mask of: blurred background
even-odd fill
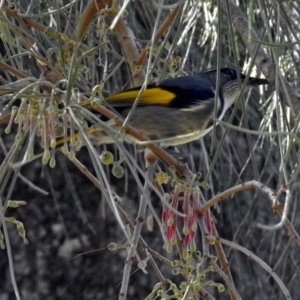
[[[23,222],[29,244],[24,244],[14,224],[7,222],[10,247],[0,251],[0,300],[16,299],[8,257],[12,258],[15,281],[22,299],[49,299],[80,300],[117,299],[119,292],[127,251],[123,249],[112,251],[107,250],[108,243],[124,244],[126,239],[104,196],[66,156],[58,150],[55,155],[56,167],[52,168],[40,158],[5,173],[1,178],[1,196],[3,205],[7,199],[27,201],[27,205],[16,208],[7,208],[5,215]],[[103,97],[135,85],[130,68],[125,58],[119,35],[109,28],[112,22],[105,8],[93,18],[82,43],[85,48],[80,51],[80,67],[72,78],[72,44],[82,13],[87,5],[86,1],[46,1],[2,1],[0,15],[0,52],[2,61],[30,77],[39,78],[41,74],[33,48],[51,63],[69,82],[69,86],[62,82],[58,85],[63,91],[70,86],[89,98],[94,87],[100,83]],[[182,151],[192,154],[197,172],[201,172],[203,181],[209,184],[209,188],[201,190],[206,200],[235,185],[255,179],[276,191],[286,184],[292,195],[288,218],[299,232],[298,208],[299,204],[298,154],[299,148],[297,140],[288,134],[278,135],[273,132],[298,132],[298,123],[291,111],[276,95],[271,86],[250,91],[238,104],[232,125],[259,132],[255,135],[229,129],[223,141],[226,126],[218,125],[212,144],[212,134],[183,147]],[[154,1],[130,1],[122,17],[135,37],[134,41],[139,52],[146,47],[153,35],[174,9],[178,9],[178,14],[155,44],[151,65],[150,82],[185,74],[193,74],[211,67],[239,67],[242,72],[264,78],[255,66],[250,70],[251,58],[230,18],[225,11],[218,9],[219,1],[164,1],[160,5]],[[285,228],[269,231],[258,228],[257,223],[268,225],[277,224],[281,219],[273,212],[269,198],[256,188],[238,193],[222,202],[213,211],[219,236],[234,242],[254,253],[272,268],[285,284],[293,299],[298,299],[300,274],[299,249]],[[273,59],[273,63],[292,86],[297,89],[299,85],[299,34],[300,6],[298,1],[239,1],[234,2],[246,16],[249,27],[254,29],[263,42],[262,46]],[[240,252],[225,246],[225,251],[232,273],[234,283],[242,299],[286,299],[276,282],[255,262]],[[117,179],[111,174],[111,167],[104,167],[111,189],[122,198],[122,206],[132,221],[135,220],[142,191],[138,187],[130,169],[123,163],[125,171],[123,178]],[[145,299],[159,280],[151,266],[147,267],[148,274],[144,274],[134,262],[127,299]],[[149,247],[171,260],[179,259],[177,252],[167,253],[158,226],[154,222],[153,229],[143,225],[142,235]],[[1,139],[0,161],[4,161],[8,151],[14,147],[18,126],[13,125],[10,134],[5,133],[7,122],[0,125]],[[16,92],[0,96],[3,111],[9,105],[20,105],[22,98],[30,103],[29,94],[20,95]],[[87,148],[83,147],[75,156],[95,176],[93,161]],[[172,269],[157,259],[157,264],[164,276],[179,285],[183,278],[172,274]],[[2,66],[0,72],[2,86],[19,78]],[[229,299],[228,287],[220,294],[214,286],[206,288],[215,299]],[[143,155],[132,145],[125,146],[144,170]],[[162,204],[154,192],[151,199],[157,215],[161,216]],[[121,155],[115,146],[101,146],[96,149],[100,153],[104,150],[112,151],[117,160]],[[26,148],[20,146],[14,158],[14,163],[22,161]],[[217,282],[225,283],[216,272],[210,272],[207,277]],[[39,138],[35,138],[34,153],[43,153]],[[21,21],[23,17],[37,23],[28,25],[26,34]],[[225,114],[224,121],[229,120],[233,107]],[[40,24],[48,29],[44,32],[35,25]],[[201,236],[196,240],[201,252]],[[116,1],[116,8],[123,5],[123,1]],[[55,28],[55,34],[51,35],[49,27]],[[18,12],[20,17],[13,17],[14,12]],[[161,163],[162,170],[169,170]],[[284,203],[284,194],[279,198]],[[215,165],[210,164],[215,157]]]

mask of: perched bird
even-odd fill
[[[149,84],[141,94],[137,105],[129,119],[128,125],[130,125],[146,136],[152,141],[164,147],[175,146],[186,143],[200,138],[212,130],[214,118],[222,119],[226,111],[238,98],[241,91],[241,87],[238,82],[238,76],[240,78],[242,85],[246,78],[245,74],[237,74],[236,70],[229,68],[220,68],[220,77],[219,96],[217,100],[217,114],[215,117],[215,100],[217,73],[217,69],[209,69],[195,75],[172,78],[164,80],[157,84]],[[141,87],[135,87],[112,95],[105,99],[107,103],[114,107],[122,116],[126,117],[134,104],[140,91]],[[94,129],[88,130],[88,134],[97,144],[114,142],[114,140],[95,125]],[[268,80],[259,78],[249,77],[245,87],[244,92],[255,86],[268,84]],[[121,138],[129,142],[135,142],[134,138],[128,135],[124,136],[120,135]],[[111,126],[114,127],[113,120],[109,120]]]

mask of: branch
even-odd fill
[[[188,180],[192,180],[194,174],[188,169],[186,165],[179,162],[173,157],[164,150],[155,144],[151,144],[149,140],[132,127],[127,124],[124,128],[124,133],[128,134],[140,141],[149,141],[146,146],[149,149],[167,165],[169,166],[173,166],[179,174],[183,176]],[[124,124],[124,120],[123,120],[112,112],[104,107],[105,106],[94,107],[89,104],[85,106],[90,109],[93,109],[110,119],[114,119],[115,124],[121,128]],[[84,102],[85,101],[82,97],[81,101]]]
[[[252,180],[233,187],[219,194],[212,198],[208,201],[200,208],[199,213],[200,216],[204,215],[205,212],[211,207],[217,203],[221,201],[238,192],[249,189],[254,187],[258,188],[263,192],[267,194],[272,200],[272,203],[275,203],[277,195],[275,191],[258,181],[254,180]]]
[[[135,37],[133,33],[129,27],[127,23],[123,18],[119,18],[115,25],[114,29],[122,46],[125,53],[125,56],[131,69],[131,73],[134,74],[133,78],[135,85],[142,85],[144,80],[143,72],[136,73],[136,63],[135,61],[139,54],[137,46],[136,47]],[[88,28],[88,27],[96,13],[105,8],[111,8],[106,12],[112,22],[117,15],[117,11],[113,6],[112,8],[113,1],[109,0],[90,0],[80,18],[77,33],[77,39],[78,41],[82,40]]]
[[[178,6],[170,13],[168,17],[163,23],[160,27],[155,34],[154,41],[156,42],[163,36],[165,32],[173,23],[178,13],[181,6]],[[151,41],[149,41],[145,48],[142,51],[136,61],[136,65],[141,65],[144,61],[146,57],[148,52],[148,48],[150,47],[151,43]]]

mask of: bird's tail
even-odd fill
[[[72,135],[68,135],[57,140],[55,149],[56,148],[58,149],[66,146],[67,145],[73,145],[76,149],[80,149],[81,147],[86,145],[86,138],[90,139],[90,140],[94,145],[107,144],[115,143],[116,140],[123,141],[125,140],[130,143],[131,139],[126,135],[125,135],[121,128],[117,126],[114,119],[110,119],[112,120],[88,127],[85,131],[87,136],[85,136],[79,131]]]

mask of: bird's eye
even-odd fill
[[[226,68],[225,72],[224,72],[227,77],[231,78],[235,78],[237,77],[236,72],[235,70],[230,68]]]
[[[230,76],[235,76],[236,74],[235,70],[231,69],[229,70]]]

